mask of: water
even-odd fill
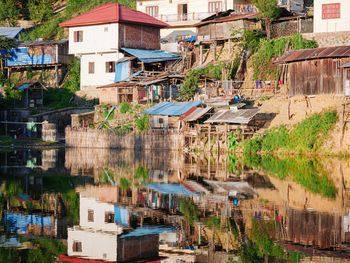
[[[30,150],[0,151],[1,204],[0,262],[50,262],[70,260],[75,257],[104,261],[161,262],[318,262],[349,262],[350,229],[349,200],[350,165],[347,160],[304,157],[263,156],[207,155],[200,153],[114,151],[105,149],[62,149],[44,151]]]

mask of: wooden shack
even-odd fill
[[[180,120],[181,116],[193,108],[198,106],[202,104],[202,101],[195,101],[193,102],[166,102],[160,103],[147,110],[141,113],[149,114],[149,124],[151,128],[172,129],[180,129]]]
[[[14,89],[12,90],[23,91],[22,100],[24,109],[25,108],[43,107],[43,94],[44,86],[40,83],[36,81],[21,81],[23,82],[19,82],[12,88]]]
[[[99,91],[99,100],[100,104],[111,105],[115,105],[119,104],[123,102],[132,103],[138,103],[139,96],[138,91],[138,85],[134,83],[131,83],[122,82],[118,83],[114,83],[103,86],[97,88]]]
[[[335,47],[300,50],[289,52],[275,61],[276,64],[279,64],[278,72],[279,80],[289,85],[288,92],[290,96],[301,95],[334,94],[344,95],[344,83],[343,78],[344,70],[340,66],[350,62],[350,46],[344,46],[342,47]]]
[[[67,71],[67,66],[74,58],[74,56],[68,54],[68,40],[42,40],[38,41],[31,41],[19,42],[16,48],[11,50],[11,56],[5,60],[5,67],[8,72],[8,79],[10,79],[12,73],[19,72],[23,75],[28,74],[28,68],[30,68],[34,77],[41,74],[34,74],[36,70],[41,72],[45,69],[51,77],[47,76],[44,80],[46,85],[51,87],[55,86],[58,87],[63,80]]]

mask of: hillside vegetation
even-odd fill
[[[59,23],[63,22],[69,19],[92,9],[103,4],[117,2],[133,9],[136,9],[136,0],[69,0],[65,1],[49,0],[0,0],[0,24],[10,26],[16,26],[19,19],[34,21],[36,25],[33,30],[29,30],[29,34],[23,34],[22,39],[25,40],[34,40],[38,38],[47,39],[61,39],[65,37],[63,28],[59,28]]]

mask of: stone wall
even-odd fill
[[[344,31],[342,32],[319,33],[306,33],[302,34],[302,37],[310,40],[315,39],[320,47],[327,47],[342,46],[346,46],[350,45],[350,31]]]

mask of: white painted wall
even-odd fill
[[[68,256],[75,256],[84,257],[90,259],[102,260],[109,261],[117,261],[117,235],[104,232],[97,232],[91,229],[82,229],[78,227],[68,228]],[[80,241],[82,244],[82,252],[73,252],[73,245],[74,241]]]
[[[80,60],[81,66],[80,70],[81,72],[81,90],[90,86],[93,87],[101,86],[109,84],[114,83],[115,77],[115,72],[110,73],[106,72],[106,68],[105,63],[111,61],[116,61],[125,56],[122,53],[117,52],[113,53],[106,53],[100,54],[82,55]],[[95,72],[92,74],[89,73],[89,62],[95,62]]]
[[[333,32],[346,31],[350,31],[350,0],[314,0],[314,33],[324,33]],[[340,10],[340,19],[334,19],[322,20],[322,4],[330,4],[333,3],[341,3]]]
[[[94,53],[101,52],[107,52],[116,51],[118,47],[118,43],[119,27],[118,23],[107,23],[109,24],[93,25],[89,26],[71,27],[69,29],[69,53],[74,55]],[[83,31],[83,42],[74,42],[74,31]]]
[[[95,230],[110,231],[114,231],[118,234],[122,233],[123,228],[115,223],[105,223],[105,212],[112,212],[114,215],[114,205],[98,201],[94,198],[90,198],[80,197],[80,226],[84,228],[91,228]],[[88,222],[88,210],[90,209],[94,210],[94,222]]]

